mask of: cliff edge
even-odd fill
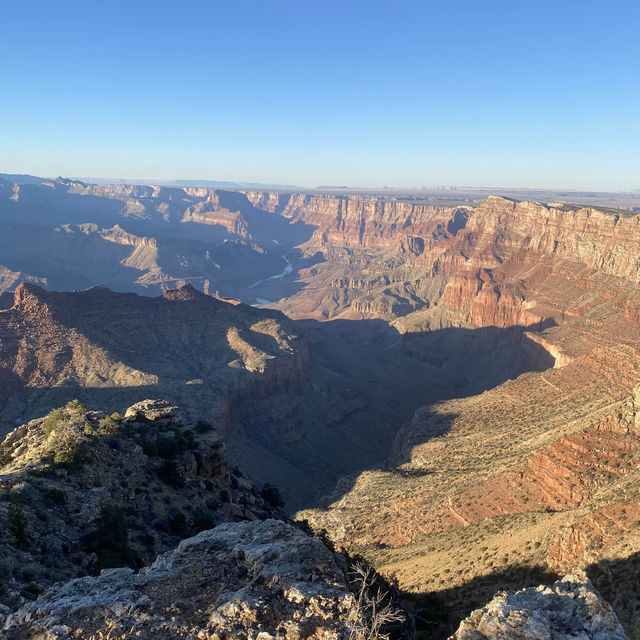
[[[153,564],[137,573],[128,568],[107,570],[97,577],[86,577],[52,587],[37,600],[0,620],[6,640],[61,640],[81,637],[87,640],[107,637],[113,640],[135,637],[142,640],[181,639],[221,640],[225,638],[270,640],[299,638],[337,640],[348,636],[349,622],[357,613],[356,598],[348,591],[343,569],[337,565],[337,557],[318,540],[281,521],[266,520],[224,524],[181,542],[175,550],[159,556]]]

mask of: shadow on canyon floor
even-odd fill
[[[20,388],[20,378],[13,377],[14,392],[1,411],[6,425],[37,417],[75,397],[93,408],[114,411],[148,397],[164,397],[183,406],[188,420],[209,419],[214,406],[226,395],[231,459],[258,481],[279,485],[290,512],[319,505],[328,493],[333,500],[351,489],[359,472],[382,467],[391,455],[398,432],[417,409],[452,398],[473,395],[496,386],[527,371],[544,370],[554,365],[552,356],[524,335],[531,327],[465,329],[453,328],[403,336],[383,320],[335,321],[326,322],[304,321],[297,323],[308,344],[309,359],[299,363],[301,374],[278,380],[259,373],[247,374],[245,391],[229,394],[223,372],[236,355],[227,343],[226,332],[234,326],[233,314],[218,311],[220,303],[204,296],[199,301],[171,302],[123,294],[105,310],[102,300],[112,300],[103,290],[64,295],[66,302],[51,306],[57,319],[106,351],[111,359],[133,369],[159,377],[158,385],[85,388],[75,385],[46,388]],[[437,433],[447,432],[451,420],[441,415]],[[256,333],[250,340],[262,340],[268,350],[274,338]],[[265,313],[248,307],[244,312],[261,319]],[[187,384],[194,379],[204,379],[204,384]],[[222,376],[213,364],[222,362]],[[217,335],[216,342],[206,338],[209,333]]]
[[[217,194],[221,206],[226,209],[239,212],[247,223],[252,236],[262,244],[273,249],[280,247],[293,247],[308,241],[317,227],[299,220],[294,222],[280,215],[285,205],[281,204],[274,214],[254,206],[248,199],[245,194],[237,191],[218,190]]]
[[[187,419],[211,419],[212,405],[224,402],[231,458],[257,480],[280,485],[290,511],[319,506],[323,496],[332,493],[340,479],[340,493],[350,490],[359,472],[381,467],[393,452],[396,435],[417,409],[451,398],[478,394],[526,371],[544,370],[554,365],[554,359],[544,348],[527,338],[526,332],[541,326],[479,329],[455,328],[401,335],[384,320],[301,321],[295,324],[306,339],[309,357],[290,356],[287,375],[245,373],[245,391],[235,392],[227,386],[235,383],[229,365],[238,355],[231,347],[226,334],[237,325],[234,309],[202,295],[195,299],[171,301],[110,292],[100,288],[73,294],[41,294],[56,322],[105,351],[111,360],[136,371],[157,376],[159,383],[130,386],[84,388],[78,385],[24,388],[18,376],[3,376],[14,391],[1,412],[6,427],[39,416],[75,397],[93,408],[114,411],[148,397],[164,397],[183,406]],[[240,332],[249,343],[277,354],[275,338],[248,328],[255,321],[280,314],[246,307],[241,314],[248,326]],[[55,354],[55,366],[64,364],[72,355],[72,345]],[[451,423],[442,415],[437,433],[445,433]],[[22,336],[12,336],[16,346]]]
[[[435,592],[419,594],[413,593],[402,593],[401,597],[413,615],[418,639],[423,640],[444,640],[457,631],[461,621],[474,610],[483,606],[490,602],[498,591],[515,590],[545,584],[551,584],[561,577],[543,566],[533,566],[527,567],[515,566],[475,578],[457,587]]]
[[[304,327],[313,366],[310,381],[316,387],[331,387],[331,376],[340,375],[340,386],[333,409],[338,415],[341,395],[347,390],[351,398],[361,398],[361,404],[328,422],[325,427],[305,436],[334,463],[332,477],[313,483],[321,491],[311,492],[297,508],[322,505],[321,497],[330,493],[330,501],[337,500],[351,489],[359,473],[367,469],[382,468],[393,452],[394,466],[409,461],[394,445],[399,431],[411,419],[418,408],[431,406],[448,399],[473,395],[495,387],[525,372],[544,370],[554,366],[554,359],[545,349],[525,336],[531,327],[465,329],[453,328],[422,333],[401,335],[384,321],[379,320],[339,321],[329,322],[304,321],[297,324]],[[429,437],[446,433],[454,416],[439,415],[437,429]],[[292,461],[300,458],[302,452],[294,441],[280,454]],[[340,478],[339,489],[331,489]],[[253,437],[261,438],[259,427]]]
[[[604,598],[614,609],[625,629],[630,640],[640,640],[640,552],[636,552],[625,558],[611,559],[604,559],[587,567],[586,571],[588,576]]]
[[[513,566],[500,571],[477,577],[457,587],[435,592],[419,594],[402,592],[401,596],[415,620],[418,637],[423,640],[444,640],[456,631],[461,621],[474,610],[487,604],[498,591],[514,590],[551,584],[562,577],[544,566]],[[635,553],[626,558],[605,559],[586,567],[586,573],[603,598],[611,605],[631,640],[640,640],[640,553]]]

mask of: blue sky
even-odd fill
[[[606,190],[640,189],[640,2],[572,0],[401,1],[264,0],[153,2],[138,0],[37,2],[10,0],[3,4],[0,20],[0,171],[73,176],[261,181],[312,186],[326,184],[417,186],[445,184],[488,186],[559,187]]]

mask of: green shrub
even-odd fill
[[[603,544],[603,539],[601,535],[595,535],[592,539],[589,545],[589,549],[594,550],[599,550],[602,548]]]
[[[85,423],[84,428],[84,433],[91,435],[111,436],[116,435],[119,433],[123,420],[122,416],[118,413],[114,413],[109,416],[100,419],[97,426],[92,425],[88,423]]]
[[[84,461],[78,453],[78,446],[80,443],[78,436],[70,430],[63,430],[49,447],[49,454],[52,455],[53,464],[64,467],[67,471],[72,472],[77,471],[81,466]]]
[[[163,460],[157,471],[160,478],[166,483],[178,487],[184,487],[186,483],[183,475],[174,460]]]
[[[46,498],[57,504],[63,503],[66,499],[66,494],[61,489],[55,488],[51,488],[44,494]]]
[[[25,548],[29,546],[30,540],[27,530],[27,521],[24,514],[22,496],[18,493],[12,493],[7,513],[8,519],[8,530],[14,537],[19,546]]]
[[[114,413],[109,416],[104,417],[99,421],[98,432],[102,435],[115,435],[119,432],[123,419],[121,415],[117,413]]]
[[[86,406],[82,404],[79,400],[75,399],[68,402],[65,406],[65,410],[74,415],[85,415],[88,410]]]
[[[92,428],[88,425],[73,421],[64,421],[57,424],[55,428],[55,435],[50,435],[46,444],[44,451],[45,458],[50,464],[66,468],[70,473],[78,470],[87,459],[82,453],[81,445],[87,442],[87,433],[93,433]]]
[[[84,421],[88,409],[77,400],[71,400],[65,407],[52,410],[45,419],[42,426],[44,433],[50,436],[55,431],[55,437],[50,437],[44,452],[52,464],[63,466],[69,471],[76,471],[83,461],[78,454],[78,447],[85,438],[85,433],[91,434],[96,430]]]
[[[95,426],[89,423],[85,423],[83,429],[83,431],[85,434],[93,436],[98,434],[98,427]]]
[[[46,417],[42,426],[43,430],[47,435],[58,428],[62,423],[72,421],[84,421],[84,417],[89,409],[76,399],[69,402],[62,408],[53,409]]]
[[[186,537],[189,532],[187,520],[185,515],[182,511],[178,511],[175,515],[169,517],[168,525],[169,529],[169,532],[173,535],[181,537]]]
[[[96,569],[100,570],[106,568],[127,565],[133,566],[135,562],[134,554],[129,546],[127,522],[121,509],[116,505],[106,505],[102,510],[101,514],[96,523],[94,531],[88,536],[87,545],[87,550],[96,553],[98,560]]]
[[[58,428],[60,424],[70,419],[70,414],[63,408],[59,408],[53,410],[48,414],[42,425],[43,432],[48,435]]]
[[[0,467],[7,465],[11,461],[12,457],[8,447],[4,443],[0,443]]]

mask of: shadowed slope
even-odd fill
[[[184,287],[155,298],[115,293],[101,287],[74,293],[47,292],[31,285],[20,285],[13,308],[0,312],[0,355],[4,385],[4,424],[27,419],[75,397],[111,410],[150,396],[165,397],[182,405],[188,418],[209,420],[227,438],[231,457],[250,473],[281,488],[291,507],[316,505],[322,494],[331,490],[339,477],[377,466],[388,456],[399,428],[421,404],[489,388],[526,370],[550,367],[554,361],[542,347],[530,341],[524,329],[454,329],[404,337],[383,321],[292,324],[278,312],[229,304]]]

